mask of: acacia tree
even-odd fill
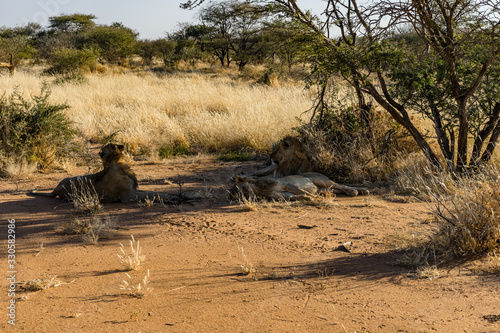
[[[266,13],[261,6],[254,5],[247,1],[231,0],[226,0],[219,3],[212,3],[201,11],[200,18],[202,22],[207,28],[207,32],[206,36],[207,40],[206,45],[212,50],[223,66],[228,66],[233,59],[241,69],[249,62],[257,58],[263,49],[262,36],[262,32],[263,24]]]
[[[323,21],[300,8],[295,0],[271,0],[263,2],[273,5],[288,17],[295,19],[324,37],[314,45],[316,54],[315,70],[329,74],[338,73],[355,88],[362,106],[365,96],[370,96],[380,105],[400,124],[405,127],[434,166],[441,167],[440,155],[451,170],[464,171],[468,166],[477,167],[480,163],[489,161],[500,135],[500,73],[499,69],[500,39],[500,4],[493,0],[380,0],[361,4],[356,0],[327,0]],[[431,119],[434,125],[434,131],[439,143],[441,154],[436,154],[421,131],[416,127],[410,115],[410,111],[416,111]],[[407,49],[403,42],[392,39],[394,32],[403,25],[410,26],[424,44],[418,54]],[[183,4],[184,7],[193,7],[204,0],[193,0]],[[471,156],[467,153],[471,136],[474,143]]]
[[[96,16],[92,15],[80,14],[74,14],[70,15],[64,15],[49,17],[49,27],[55,29],[56,31],[69,32],[79,32],[93,28],[95,26],[95,22]]]

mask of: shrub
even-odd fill
[[[63,74],[67,75],[94,69],[97,65],[97,60],[99,53],[95,48],[85,48],[81,50],[65,47],[61,47],[56,50],[53,53],[50,57],[49,62],[51,66],[46,72],[50,74]]]
[[[16,90],[9,96],[4,95],[0,97],[0,153],[6,157],[13,156],[25,159],[30,162],[37,162],[40,168],[48,167],[57,159],[65,155],[71,138],[74,132],[64,112],[70,106],[62,104],[51,104],[48,100],[51,92],[44,83],[39,96],[32,96],[28,101]]]
[[[402,127],[389,117],[386,113],[371,109],[369,119],[363,120],[362,112],[356,107],[339,106],[335,108],[330,108],[313,117],[312,121],[296,129],[309,150],[311,154],[314,169],[327,175],[334,179],[341,180],[347,179],[356,182],[386,180],[395,170],[397,161],[399,156],[418,150],[416,146]]]
[[[443,251],[449,251],[456,256],[464,256],[474,254],[480,255],[500,250],[500,181],[497,176],[493,179],[486,179],[486,176],[481,175],[472,178],[468,177],[459,180],[459,185],[457,191],[449,197],[437,198],[437,205],[435,214],[440,224],[440,231],[438,235],[445,238],[447,243]]]
[[[186,143],[182,142],[175,141],[173,145],[174,146],[166,145],[162,145],[159,149],[158,154],[160,158],[169,158],[175,156],[182,156],[191,155],[192,153]]]
[[[397,250],[402,250],[401,254],[395,263],[407,266],[418,267],[441,263],[457,257],[492,254],[500,250],[500,182],[497,172],[487,172],[477,175],[456,179],[456,186],[451,190],[440,194],[432,193],[433,189],[428,187],[429,195],[434,197],[436,208],[434,212],[434,221],[438,226],[432,234],[419,237],[411,236],[411,241],[402,246],[397,246]],[[434,183],[440,183],[437,179]]]

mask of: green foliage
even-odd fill
[[[174,40],[163,39],[159,39],[154,41],[154,49],[157,54],[159,54],[162,60],[165,67],[174,67],[177,60],[174,56],[178,43]]]
[[[51,17],[49,19],[49,27],[60,31],[67,32],[78,32],[86,30],[94,27],[96,16],[92,15],[80,14],[73,14],[71,15],[63,15]]]
[[[86,48],[80,50],[73,48],[62,47],[62,48],[55,50],[50,59],[50,64],[52,65],[47,71],[47,73],[54,74],[69,74],[89,70],[95,67],[97,62],[97,58],[99,54],[96,49]]]
[[[170,158],[174,156],[182,156],[191,155],[192,153],[189,148],[185,144],[175,142],[173,146],[165,145],[161,146],[159,149],[158,153],[159,157],[164,158]]]
[[[50,92],[45,84],[41,90],[40,96],[32,96],[30,100],[26,100],[16,89],[10,96],[3,95],[0,99],[0,150],[4,156],[24,157],[31,162],[38,162],[40,167],[47,167],[58,158],[64,155],[74,132],[64,112],[69,106],[65,105],[51,104],[49,100]]]
[[[99,51],[101,58],[112,63],[116,63],[133,54],[136,50],[138,34],[129,28],[125,27],[120,23],[114,23],[110,26],[99,26],[89,31],[86,36],[85,45],[91,46],[97,48]]]
[[[148,40],[142,40],[138,42],[137,46],[138,46],[137,50],[139,55],[143,58],[145,64],[149,66],[150,65],[151,65],[156,52],[155,47],[154,41]]]
[[[225,162],[235,161],[238,162],[249,161],[254,159],[254,157],[252,154],[244,152],[238,152],[232,151],[220,155],[219,154],[218,159]]]

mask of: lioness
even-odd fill
[[[287,136],[278,142],[272,151],[270,157],[273,164],[262,170],[252,173],[251,176],[262,176],[273,175],[276,177],[282,177],[292,175],[301,174],[312,171],[312,166],[309,154],[303,144],[298,138],[291,136]]]
[[[94,174],[67,178],[62,180],[51,193],[43,193],[33,192],[30,194],[35,195],[51,197],[59,197],[70,201],[74,195],[73,191],[79,191],[81,187],[87,184],[93,186],[101,201],[106,203],[117,202],[128,203],[135,200],[144,200],[147,196],[151,199],[157,197],[169,200],[173,198],[165,194],[159,194],[155,192],[137,190],[138,182],[135,174],[129,165],[125,162],[123,154],[124,146],[110,143],[103,147],[99,153],[103,164],[103,170]]]
[[[367,190],[363,188],[355,188],[337,184],[321,173],[310,172],[299,175],[292,175],[279,178],[271,177],[267,177],[239,176],[235,177],[235,183],[229,194],[231,199],[238,199],[242,196],[248,199],[263,198],[275,200],[281,199],[285,199],[293,201],[305,199],[311,196],[327,191],[331,191],[334,193],[345,193],[351,196],[355,196],[359,194],[368,194]]]

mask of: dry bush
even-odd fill
[[[439,193],[433,193],[429,190],[429,196],[433,196],[436,207],[434,211],[435,221],[437,228],[432,234],[404,239],[394,240],[395,249],[401,252],[394,263],[412,267],[420,267],[431,263],[435,265],[453,258],[474,255],[484,255],[498,252],[500,248],[500,175],[499,170],[490,169],[489,171],[456,179],[452,191],[443,191]],[[440,183],[438,178],[434,183]]]
[[[394,120],[384,112],[372,109],[372,115],[369,126],[362,125],[359,118],[359,111],[354,107],[331,111],[327,116],[323,115],[323,119],[321,123],[313,119],[312,123],[304,125],[297,129],[302,140],[308,149],[311,155],[314,169],[336,180],[360,183],[367,181],[387,181],[392,173],[396,170],[399,157],[418,150],[417,146],[402,127],[396,124]]]
[[[99,239],[112,239],[116,232],[115,226],[115,222],[109,215],[103,218],[95,215],[85,217],[74,217],[68,222],[63,223],[60,228],[60,232],[65,235],[82,235],[83,241],[96,245]]]
[[[12,158],[7,158],[3,159],[0,163],[0,168],[1,176],[13,179],[19,179],[29,177],[33,175],[37,171],[38,167],[38,163],[34,162],[30,162],[23,158],[14,158],[10,157]]]
[[[460,178],[458,182],[458,189],[450,196],[439,196],[436,198],[437,204],[435,213],[441,225],[439,235],[447,240],[449,244],[444,250],[450,251],[453,255],[462,256],[474,254],[482,254],[491,253],[500,249],[500,180],[498,176],[492,179],[483,174],[477,176]]]
[[[96,215],[101,211],[103,207],[100,201],[99,196],[93,184],[89,179],[83,177],[79,177],[74,180],[71,180],[70,184],[71,190],[69,195],[71,201],[78,213],[83,213],[91,215]]]
[[[421,152],[410,154],[405,157],[401,156],[396,162],[395,166],[396,170],[391,177],[391,182],[394,189],[398,194],[410,195],[422,200],[430,202],[433,201],[436,195],[445,195],[453,193],[458,189],[458,185],[452,174],[446,171],[437,170]]]

